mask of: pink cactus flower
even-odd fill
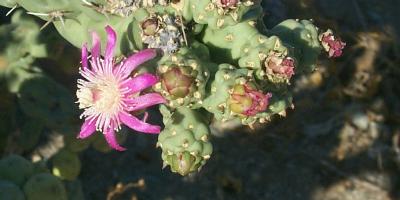
[[[331,30],[327,30],[327,31],[319,35],[319,39],[322,45],[326,52],[328,52],[328,56],[331,58],[334,57],[332,58],[340,57],[344,48],[346,45],[346,43],[337,38],[336,39]]]
[[[88,56],[88,52],[86,44],[82,46],[82,66],[79,72],[83,78],[78,80],[78,89],[76,93],[80,109],[83,109],[81,116],[85,121],[82,126],[78,138],[82,139],[91,136],[96,130],[101,131],[110,147],[119,151],[123,151],[126,149],[120,146],[116,140],[115,131],[121,130],[121,125],[124,124],[130,128],[137,131],[156,134],[160,132],[160,127],[146,123],[146,114],[144,121],[140,120],[130,113],[141,110],[153,105],[165,103],[165,99],[157,93],[151,93],[140,95],[141,91],[153,85],[158,81],[157,77],[149,73],[145,73],[132,77],[131,72],[141,64],[154,58],[157,54],[155,49],[147,49],[139,52],[129,57],[117,64],[113,56],[116,40],[116,32],[109,26],[106,27],[107,37],[107,42],[104,57],[100,56],[100,39],[97,33],[92,32],[92,42],[91,57]]]

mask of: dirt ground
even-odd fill
[[[286,119],[278,117],[266,126],[252,130],[228,124],[213,127],[214,135],[212,139],[215,149],[212,158],[199,173],[188,177],[183,177],[170,173],[168,169],[161,170],[160,150],[155,148],[157,137],[132,133],[125,144],[129,150],[123,153],[115,152],[104,154],[89,149],[82,155],[83,169],[80,177],[87,199],[133,200],[138,199],[163,199],[167,200],[206,199],[321,200],[391,200],[400,199],[400,158],[395,139],[399,134],[400,96],[399,80],[400,74],[400,49],[398,37],[400,32],[399,18],[400,1],[394,0],[383,1],[379,0],[267,0],[265,4],[267,25],[272,26],[286,18],[312,19],[322,27],[331,27],[341,35],[348,45],[343,57],[334,61],[320,60],[318,70],[308,76],[298,77],[294,87],[296,109],[288,111]]]

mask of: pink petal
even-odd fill
[[[107,130],[106,128],[104,135],[106,140],[110,147],[118,151],[124,151],[127,149],[119,145],[117,140],[115,134],[114,130],[112,128],[108,128]]]
[[[82,139],[86,138],[93,134],[94,133],[96,129],[95,122],[97,120],[90,119],[86,119],[84,123],[82,124],[80,133],[79,134],[77,138]]]
[[[98,59],[100,55],[101,47],[100,43],[100,39],[99,35],[95,32],[92,32],[92,45],[91,54],[93,58],[94,59]]]
[[[110,26],[106,26],[107,37],[107,41],[105,53],[105,59],[112,59],[113,57],[114,50],[116,41],[116,32]]]
[[[128,87],[132,90],[130,92],[131,94],[139,92],[146,88],[150,87],[156,83],[157,83],[158,80],[156,76],[152,74],[148,73],[144,73],[142,74],[141,74],[128,81],[128,82],[124,84],[124,87]]]
[[[134,111],[141,110],[154,105],[159,104],[165,103],[166,101],[160,94],[156,93],[150,93],[136,97],[132,99],[127,100],[126,102],[128,105],[127,111]]]
[[[156,49],[146,49],[130,56],[125,60],[122,62],[124,62],[122,66],[121,66],[124,71],[125,75],[127,76],[135,69],[141,64],[156,57],[157,53]]]
[[[138,131],[146,133],[158,134],[159,133],[161,128],[158,126],[149,124],[142,121],[133,116],[132,115],[125,112],[123,112],[119,114],[119,116],[122,123],[123,123],[132,129]]]
[[[87,44],[84,44],[82,47],[81,55],[82,69],[85,70],[88,68],[88,57]]]

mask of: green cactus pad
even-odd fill
[[[20,130],[20,135],[18,136],[17,143],[24,151],[28,151],[35,147],[39,141],[39,139],[43,131],[44,127],[43,123],[39,121],[31,119],[24,119],[26,120],[22,126]]]
[[[46,48],[45,44],[39,42],[39,26],[35,20],[31,17],[26,14],[21,10],[16,11],[11,18],[11,24],[0,25],[0,35],[1,39],[0,44],[2,51],[1,53],[5,55],[9,63],[15,62],[24,57],[44,57],[47,55]]]
[[[5,73],[5,78],[8,88],[8,90],[12,93],[18,93],[20,90],[22,85],[27,81],[34,78],[41,76],[41,71],[38,67],[32,66],[30,66],[30,60],[21,59],[20,61],[15,62],[11,63]]]
[[[0,0],[0,6],[2,6],[6,7],[11,8],[17,5],[17,1],[15,0]]]
[[[62,149],[56,154],[52,157],[51,161],[52,167],[52,171],[53,175],[65,180],[75,180],[79,174],[81,169],[81,163],[79,158],[77,154],[69,151],[65,149]]]
[[[2,180],[0,180],[0,199],[3,200],[25,200],[25,198],[24,194],[20,188],[15,184],[14,183]]]
[[[182,176],[199,171],[210,157],[212,152],[212,144],[208,141],[210,132],[209,130],[207,121],[199,110],[193,110],[183,107],[182,107],[175,110],[167,122],[164,130],[160,133],[157,145],[161,147],[162,151],[162,158],[164,162],[164,166],[168,165],[171,167],[171,171],[181,174]],[[164,107],[164,114],[168,113]]]
[[[77,138],[76,134],[71,133],[69,134],[65,134],[64,137],[64,142],[67,149],[72,152],[80,152],[86,150],[90,145],[93,139],[88,139],[82,140]],[[92,138],[91,136],[90,138]]]
[[[300,21],[290,19],[282,22],[273,28],[267,33],[270,35],[277,35],[285,44],[289,45],[294,48],[294,56],[298,63],[297,72],[309,72],[315,69],[315,64],[322,50],[319,40],[318,28],[310,21],[306,20],[302,20]]]
[[[16,129],[17,125],[17,124],[15,119],[18,114],[17,113],[17,105],[15,101],[14,100],[14,95],[10,94],[7,88],[5,82],[0,76],[0,110],[3,112],[0,112],[0,153],[2,153],[4,149],[5,149],[8,142],[8,137],[14,132],[12,131]]]
[[[22,110],[26,115],[41,121],[50,127],[58,127],[66,122],[72,118],[74,105],[72,98],[68,90],[49,78],[44,76],[40,76],[24,81],[20,87],[18,100]]]
[[[33,175],[25,184],[23,189],[27,200],[68,200],[66,190],[62,182],[56,177],[50,174],[46,173],[42,173],[34,175]]]
[[[203,107],[208,111],[214,114],[214,116],[218,121],[239,120],[245,125],[250,125],[258,121],[262,123],[269,121],[272,115],[282,113],[291,105],[291,97],[285,89],[284,92],[280,92],[271,90],[267,87],[263,88],[256,83],[250,70],[239,68],[240,69],[228,64],[221,64],[215,76],[215,78],[211,85],[209,95],[204,101]],[[265,110],[260,110],[253,114],[245,115],[236,111],[241,109],[232,103],[231,100],[234,89],[242,85],[246,85],[251,86],[254,91],[261,95],[272,95],[272,97],[268,98],[268,103]],[[240,103],[245,106],[244,102]]]
[[[258,30],[254,26],[255,21],[245,21],[235,25],[226,27],[222,29],[213,29],[209,27],[206,27],[203,35],[202,36],[202,40],[208,47],[211,53],[211,57],[213,61],[217,61],[220,63],[236,63],[236,60],[239,59],[244,52],[246,47],[245,46],[251,39],[258,36],[259,34]]]
[[[6,180],[11,182],[17,185],[22,186],[25,182],[33,173],[33,168],[34,170],[33,164],[24,158],[18,155],[10,155],[6,157],[5,157],[1,160],[0,161],[0,179]]]
[[[43,173],[50,173],[50,170],[48,169],[46,161],[42,160],[38,161],[33,163],[33,175]]]
[[[237,5],[230,8],[224,8],[217,3],[217,0],[182,0],[180,7],[178,7],[181,11],[183,16],[188,20],[193,20],[199,24],[207,24],[210,28],[214,29],[218,29],[234,25],[242,21],[242,17],[243,18],[250,13],[252,18],[256,18],[260,15],[262,10],[260,5],[260,1],[247,0],[243,1],[238,1]]]
[[[81,182],[79,180],[75,180],[73,181],[64,181],[64,183],[68,196],[68,200],[85,200],[83,191]]]

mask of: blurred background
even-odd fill
[[[267,27],[272,27],[287,18],[312,19],[320,27],[331,27],[348,44],[341,58],[333,60],[321,58],[318,63],[318,70],[306,76],[297,77],[293,86],[295,109],[289,110],[286,117],[277,117],[269,124],[251,129],[226,123],[212,126],[214,150],[212,158],[199,173],[185,177],[172,173],[167,169],[161,170],[162,162],[159,149],[155,148],[157,136],[132,133],[125,130],[119,139],[129,149],[122,153],[109,150],[100,133],[86,141],[78,141],[74,139],[81,123],[75,100],[76,83],[80,58],[79,50],[67,43],[50,25],[39,31],[44,22],[17,10],[6,18],[7,8],[0,8],[0,153],[0,191],[17,191],[5,180],[17,180],[25,194],[33,188],[21,185],[31,177],[43,172],[60,177],[66,190],[52,188],[53,193],[68,193],[68,200],[93,199],[121,200],[152,199],[179,200],[192,199],[331,200],[400,200],[400,20],[400,0],[264,0],[265,15],[264,19]],[[161,125],[161,117],[154,108],[152,121]],[[11,167],[21,167],[21,173],[9,174],[7,170]],[[0,200],[10,198],[3,194]]]

